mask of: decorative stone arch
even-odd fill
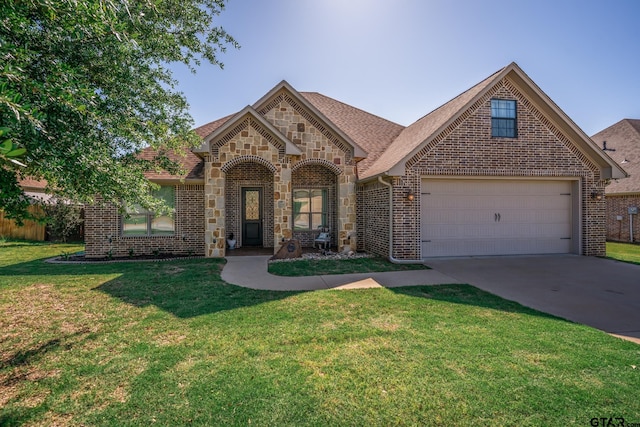
[[[313,158],[309,159],[306,159],[296,163],[292,167],[292,172],[294,172],[300,168],[307,165],[314,164],[319,164],[329,169],[336,175],[341,175],[343,172],[341,168],[333,163],[323,159],[318,159]]]
[[[260,200],[262,247],[274,247],[274,184],[277,168],[266,160],[256,156],[240,156],[224,164],[221,169],[225,174],[224,194],[225,204],[225,213],[224,211],[226,237],[233,233],[239,247],[248,244],[244,241],[243,228],[243,189],[260,190],[262,196]]]
[[[268,169],[275,174],[277,169],[273,164],[266,160],[260,157],[256,156],[248,155],[250,156],[243,156],[237,157],[227,162],[220,168],[222,172],[226,173],[230,171],[234,167],[242,163],[250,162],[260,164]]]

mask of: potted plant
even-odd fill
[[[230,233],[229,237],[227,240],[227,242],[229,249],[235,249],[237,241],[234,238],[234,233]]]

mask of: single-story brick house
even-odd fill
[[[129,217],[119,215],[115,207],[95,206],[86,210],[86,256],[101,257],[110,250],[114,256],[125,256],[130,248],[139,254],[154,251],[203,254],[208,257],[225,257],[228,236],[233,233],[238,246],[257,246],[277,249],[287,239],[296,238],[308,247],[322,226],[330,229],[334,246],[371,252],[397,260],[413,261],[436,256],[572,253],[586,255],[605,255],[605,205],[601,196],[609,180],[626,177],[625,171],[607,155],[513,62],[422,118],[407,128],[315,92],[299,92],[284,80],[249,107],[196,129],[204,142],[185,159],[186,175],[151,174],[147,177],[163,186],[160,194],[174,207],[174,214],[162,217],[138,210]]]
[[[606,207],[606,219],[607,239],[614,241],[636,242],[640,241],[640,215],[632,213],[640,211],[640,119],[624,119],[592,136],[592,140],[598,144],[609,156],[628,172],[629,178],[621,180],[614,179],[605,191]]]

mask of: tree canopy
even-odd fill
[[[223,67],[217,56],[228,47],[239,47],[234,39],[213,21],[224,8],[226,0],[3,0],[0,10],[0,126],[3,130],[0,144],[5,143],[6,152],[0,152],[0,206],[8,216],[17,219],[26,218],[26,204],[17,180],[27,176],[48,181],[47,192],[78,202],[93,202],[96,194],[111,202],[138,203],[148,207],[158,204],[150,195],[150,184],[144,177],[144,171],[163,169],[175,172],[177,165],[165,155],[170,151],[179,152],[198,144],[185,96],[178,91],[169,65],[182,62],[193,71],[204,61]],[[158,154],[154,160],[143,160],[135,155],[144,147],[152,147]]]

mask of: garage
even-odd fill
[[[578,253],[579,243],[574,236],[579,236],[577,215],[578,181],[564,180],[474,179],[449,179],[423,178],[421,188],[421,257],[542,254]]]

